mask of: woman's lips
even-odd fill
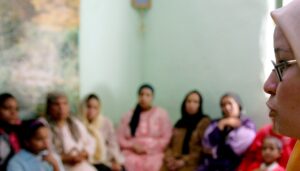
[[[269,117],[273,118],[277,116],[277,114],[274,110],[270,110],[269,115]]]
[[[277,116],[277,113],[274,109],[270,104],[268,101],[267,103],[266,103],[269,109],[270,109],[269,116],[269,117],[273,118]]]

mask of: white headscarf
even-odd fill
[[[300,0],[293,0],[292,2],[285,6],[281,8],[275,10],[271,12],[271,15],[273,19],[276,24],[282,31],[288,42],[291,47],[299,66],[300,66]]]

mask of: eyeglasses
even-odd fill
[[[276,71],[276,74],[280,82],[282,81],[283,73],[283,71],[289,67],[291,65],[297,63],[297,61],[295,60],[287,60],[289,61],[284,61],[277,64],[273,61],[272,62],[274,66],[273,72],[274,71]]]

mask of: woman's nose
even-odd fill
[[[271,95],[275,95],[276,93],[277,86],[279,82],[274,71],[272,71],[269,76],[267,80],[265,81],[264,86],[264,91],[269,94]]]

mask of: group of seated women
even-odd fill
[[[125,114],[118,125],[116,132],[111,121],[101,113],[101,99],[94,94],[90,94],[84,101],[82,113],[79,118],[71,115],[68,99],[64,93],[52,92],[47,95],[46,111],[44,116],[36,119],[21,121],[18,115],[18,104],[16,98],[7,92],[0,95],[0,170],[17,171],[65,171],[177,171],[283,171],[295,142],[290,138],[278,134],[274,132],[271,125],[264,127],[256,133],[255,124],[245,115],[241,100],[235,93],[226,93],[220,98],[221,116],[216,120],[203,113],[202,105],[203,101],[202,95],[197,91],[192,91],[187,94],[182,103],[180,119],[172,126],[167,111],[159,107],[153,105],[154,89],[151,85],[145,84],[138,89],[138,102],[134,109]]]

